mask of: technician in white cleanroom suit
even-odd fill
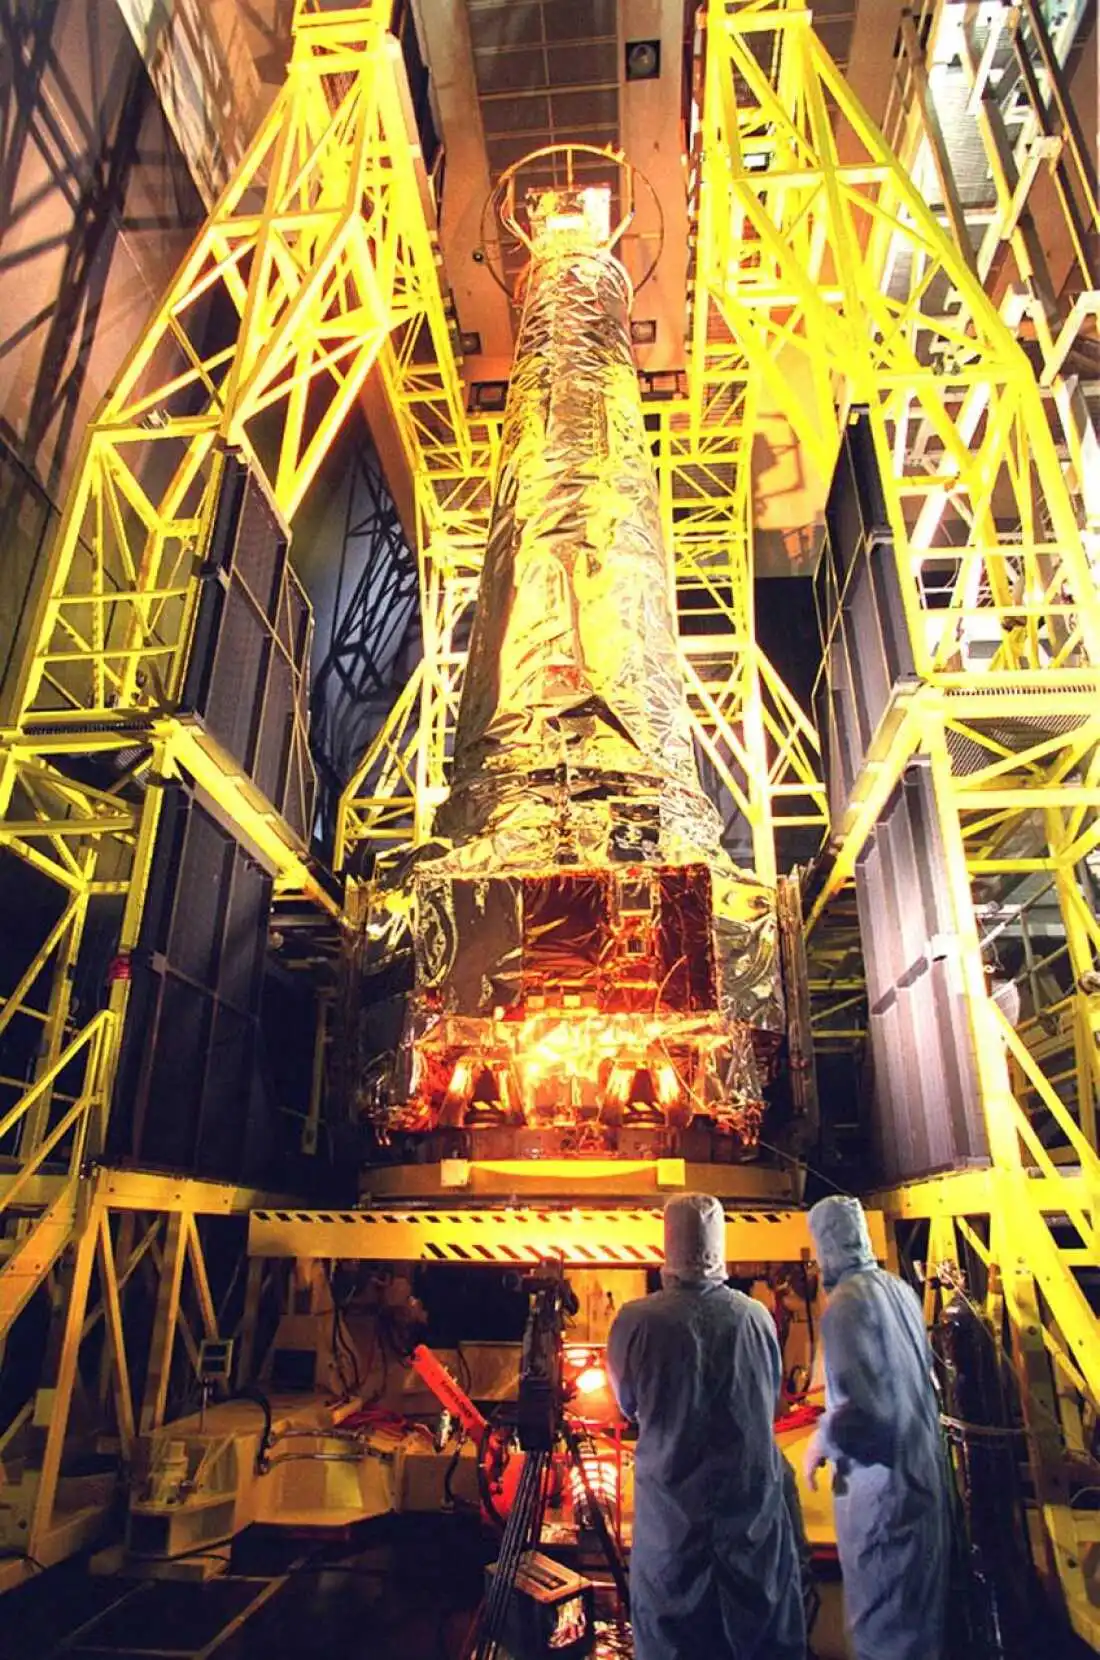
[[[665,1210],[665,1262],[662,1292],[622,1307],[607,1341],[609,1372],[620,1406],[639,1426],[635,1471],[635,1516],[630,1568],[631,1609],[636,1660],[802,1660],[806,1652],[798,1559],[773,1426],[781,1379],[781,1360],[773,1322],[763,1306],[726,1286],[725,1219],[717,1198],[687,1193],[670,1200]]]
[[[948,1509],[945,1465],[929,1347],[920,1304],[912,1288],[876,1265],[862,1208],[854,1198],[828,1197],[813,1207],[808,1219],[828,1300],[822,1323],[826,1379],[826,1412],[806,1453],[806,1476],[813,1487],[819,1467],[828,1460],[834,1464],[834,1506],[848,1626],[856,1660],[940,1660],[948,1563]]]

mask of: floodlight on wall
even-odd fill
[[[470,413],[503,413],[507,399],[508,381],[488,381],[473,383],[470,389]]]
[[[459,336],[461,353],[465,356],[473,356],[482,354],[482,343],[480,333],[476,331],[462,331]]]
[[[635,345],[651,345],[655,343],[657,336],[657,323],[655,319],[632,319],[630,326],[631,342]]]
[[[625,77],[628,82],[657,79],[660,75],[661,53],[661,43],[659,39],[627,41],[625,48]]]

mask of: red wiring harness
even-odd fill
[[[774,1421],[775,1434],[779,1435],[807,1427],[815,1423],[824,1413],[824,1404],[813,1401],[808,1397],[812,1395],[823,1395],[823,1390],[808,1391],[796,1404],[779,1414]]]

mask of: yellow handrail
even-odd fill
[[[1009,1051],[1078,1156],[1083,1172],[1094,1190],[1100,1178],[1100,1158],[1051,1086],[1049,1081],[1018,1033],[995,1002],[990,1002],[1002,1037]]]
[[[75,1175],[81,1164],[86,1137],[88,1113],[102,1101],[106,1090],[105,1062],[111,1047],[104,1040],[117,1024],[117,1016],[111,1009],[99,1011],[65,1048],[54,1062],[25,1092],[0,1122],[0,1139],[7,1135],[84,1048],[88,1050],[83,1089],[73,1104],[45,1139],[22,1164],[12,1183],[0,1197],[0,1214],[11,1206],[30,1178],[74,1125],[78,1126],[70,1156],[70,1173]]]

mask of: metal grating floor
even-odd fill
[[[305,1541],[269,1531],[249,1530],[235,1542],[229,1576],[205,1583],[185,1584],[91,1577],[79,1558],[59,1566],[4,1599],[0,1624],[0,1660],[300,1660],[459,1660],[470,1630],[492,1544],[481,1528],[460,1517],[387,1518],[362,1529],[355,1541]],[[821,1584],[822,1610],[815,1627],[810,1660],[851,1660],[843,1639],[840,1587],[834,1575]],[[627,1627],[603,1623],[592,1660],[631,1660],[633,1650]]]

